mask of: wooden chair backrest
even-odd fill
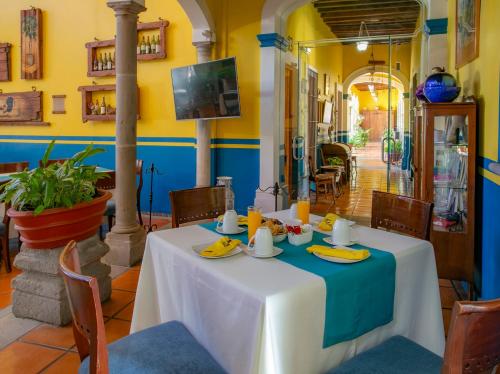
[[[442,374],[466,373],[490,373],[495,366],[500,364],[500,299],[474,302],[466,301],[458,301],[454,304],[446,346]]]
[[[69,159],[66,158],[64,159],[55,159],[47,160],[46,166],[49,166],[53,164],[58,163],[62,164]],[[43,166],[42,161],[43,160],[39,160],[39,166],[41,167]]]
[[[108,190],[115,189],[116,187],[116,173],[115,171],[111,171],[106,173],[109,176],[97,180],[96,184],[96,188],[104,190]]]
[[[321,151],[322,165],[329,165],[328,158],[335,157],[339,157],[344,162],[344,166],[347,166],[347,161],[349,157],[349,153],[345,147],[339,143],[334,143],[332,144],[322,144],[320,151]]]
[[[404,196],[378,191],[373,191],[372,198],[371,227],[375,228],[382,227],[388,230],[392,230],[422,239],[429,240],[433,205],[432,203],[419,200]]]
[[[0,174],[3,173],[12,173],[21,172],[28,168],[29,164],[26,160],[22,162],[2,163],[0,163]]]
[[[62,274],[69,300],[73,321],[73,333],[81,361],[90,356],[89,368],[91,374],[106,374],[109,372],[108,363],[108,354],[106,342],[105,330],[97,280],[95,277],[87,276],[81,274],[78,252],[75,241],[71,241],[64,249],[59,258],[59,269]]]
[[[172,217],[172,227],[175,228],[182,224],[190,222],[214,218],[225,213],[225,187],[205,187],[174,191],[169,192],[170,197]]]

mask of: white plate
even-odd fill
[[[225,235],[233,235],[240,234],[248,230],[247,229],[246,227],[238,227],[236,232],[224,232],[218,225],[215,230],[219,233]]]
[[[338,245],[340,244],[333,243],[331,236],[323,238],[323,242],[324,241],[329,244],[333,246]],[[356,240],[352,240],[347,244],[342,244],[342,246],[347,246],[347,247],[358,243],[357,242]]]
[[[192,248],[195,253],[199,256],[206,259],[217,259],[230,257],[242,252],[243,251],[242,244],[238,245],[236,248],[226,254],[222,256],[203,256],[199,253],[212,244],[214,243],[212,241],[211,243],[207,243],[193,246]]]
[[[273,247],[273,251],[271,254],[267,255],[260,255],[256,254],[254,249],[253,247],[245,246],[244,251],[246,254],[252,257],[257,258],[269,258],[274,257],[282,253],[283,251],[284,250],[277,247]]]
[[[360,262],[365,260],[369,258],[371,256],[371,252],[369,255],[369,256],[364,259],[358,260],[353,260],[336,257],[330,256],[325,256],[320,254],[314,253],[315,256],[322,259],[330,262],[347,264]]]

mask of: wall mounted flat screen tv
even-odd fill
[[[207,119],[222,118],[232,118],[240,116],[240,101],[238,88],[236,62],[235,57],[219,60],[172,69],[171,71],[173,86],[176,117],[177,120]]]

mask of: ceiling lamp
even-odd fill
[[[357,50],[361,52],[366,51],[368,47],[368,41],[361,40],[363,41],[357,41]],[[369,36],[369,35],[367,27],[364,21],[362,21],[360,25],[360,27],[358,37],[361,38],[363,37],[363,28],[366,35],[368,38]]]

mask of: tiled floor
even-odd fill
[[[80,362],[73,338],[71,326],[57,327],[41,324],[26,333],[0,351],[0,373],[4,374],[17,373],[29,374],[34,373],[62,373],[67,374],[76,373]],[[108,343],[125,336],[129,333],[135,295],[140,269],[140,265],[132,268],[113,280],[112,285],[113,289],[111,299],[103,304],[103,313],[105,318],[106,336]],[[346,191],[334,206],[330,207],[328,202],[321,201],[312,208],[317,212],[324,213],[329,209],[340,214],[347,215],[369,223],[371,204],[371,190],[384,188],[385,178],[384,170],[371,168],[364,168],[361,162],[358,171],[358,175],[351,191]],[[457,294],[449,281],[440,280],[440,288],[442,303],[442,310],[445,326],[447,331],[453,303],[457,298]],[[11,274],[6,274],[3,266],[0,272],[0,310],[11,303],[11,295],[10,280],[20,272],[16,268]],[[399,193],[404,193],[404,184],[397,183],[390,190]],[[161,227],[165,227],[165,222],[158,221]],[[400,174],[396,178],[403,179]]]

